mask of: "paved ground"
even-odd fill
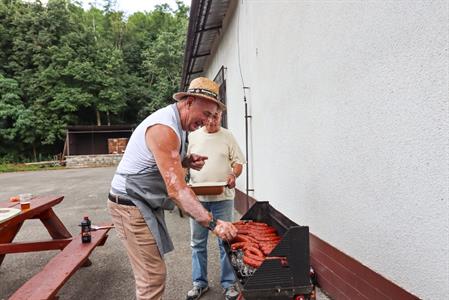
[[[26,192],[36,195],[65,195],[65,200],[54,208],[55,212],[74,236],[80,234],[78,225],[84,215],[88,215],[94,224],[111,221],[106,210],[106,196],[115,168],[93,168],[91,169],[76,169],[30,172],[6,173],[0,175],[0,201],[4,201],[11,196]],[[108,242],[102,247],[98,247],[90,257],[93,265],[89,267],[80,269],[65,285],[59,294],[60,299],[93,299],[97,300],[134,299],[134,282],[132,272],[125,253],[114,231],[110,231]],[[187,218],[180,218],[177,209],[174,213],[166,213],[168,227],[175,245],[175,250],[166,256],[168,275],[164,299],[175,300],[185,298],[185,293],[191,288],[191,264],[189,238],[189,224]],[[42,269],[56,251],[7,255],[0,269],[0,300],[6,299],[32,276]],[[209,263],[209,278],[211,289],[202,299],[207,300],[223,299],[222,291],[219,282],[219,263],[216,239],[212,237],[209,247],[210,258]],[[49,235],[38,219],[25,222],[15,241],[28,240],[48,239]],[[318,300],[328,299],[319,291]]]

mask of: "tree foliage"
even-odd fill
[[[113,0],[108,0],[103,8],[92,7],[86,11],[76,2],[65,0],[49,0],[46,6],[38,2],[31,2],[8,0],[0,0],[0,158],[17,159],[33,158],[38,154],[54,154],[62,151],[61,147],[67,125],[137,123],[150,113],[167,104],[171,96],[178,88],[181,74],[188,8],[179,1],[175,10],[166,5],[160,5],[150,12],[138,12],[126,17],[123,12],[113,10]]]

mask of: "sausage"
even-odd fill
[[[254,259],[259,260],[264,260],[265,258],[265,257],[262,253],[262,256],[257,255],[250,251],[246,250],[245,251],[244,253],[243,251],[243,256],[247,256]]]
[[[276,245],[272,246],[262,246],[261,249],[264,255],[266,256],[270,254],[272,252]]]
[[[248,222],[247,224],[243,225],[240,226],[249,226],[255,228],[259,228],[260,230],[269,228],[273,228],[273,227],[265,223],[257,222]]]
[[[242,234],[238,234],[234,237],[233,241],[238,242],[250,242],[257,243],[257,239],[256,241],[254,238],[247,235]]]
[[[268,227],[252,226],[235,226],[239,232],[246,234],[249,232],[253,232],[259,234],[277,234],[277,230],[272,227]]]
[[[248,265],[255,268],[259,268],[263,262],[249,257],[244,255],[243,258],[243,262]]]
[[[257,232],[255,232],[251,231],[247,234],[257,239],[260,237],[266,238],[277,239],[275,238],[280,238],[277,234],[271,233],[266,234]]]
[[[235,227],[244,229],[249,228],[256,230],[263,230],[276,231],[276,229],[274,227],[270,226],[267,224],[259,222],[234,222],[233,224]]]
[[[234,237],[233,241],[238,242],[250,242],[250,240],[248,236],[242,234],[238,234]]]
[[[258,239],[259,243],[263,243],[262,244],[266,242],[278,242],[282,239],[279,237],[265,237],[259,236],[261,237],[257,237],[257,241]]]
[[[253,221],[241,221],[243,220],[232,223],[235,226],[247,226],[262,227],[269,227],[269,225],[265,223],[261,222]]]
[[[260,247],[259,247],[265,255],[266,255],[272,251],[279,243],[278,241],[264,241],[266,242],[261,242]]]
[[[279,237],[275,236],[252,236],[252,238],[257,240],[259,244],[279,243],[280,239]]]
[[[253,249],[249,249],[245,250],[243,257],[243,262],[248,265],[256,268],[260,267],[260,266],[263,262],[265,258],[262,253],[262,256],[259,256],[260,253],[256,254],[254,253],[261,250],[257,249],[251,248]]]
[[[242,229],[237,227],[237,230],[238,234],[244,234],[248,235],[251,234],[251,231],[247,229]]]
[[[273,248],[277,246],[279,244],[277,243],[262,243],[262,245],[261,243],[259,247],[260,249],[265,248],[271,248],[269,247]]]
[[[247,231],[251,232],[255,234],[262,235],[277,235],[277,233],[276,229],[267,227],[266,229],[262,227],[255,227],[247,226],[245,227],[237,227],[236,226],[237,230]]]
[[[243,248],[244,245],[248,243],[246,242],[238,242],[231,244],[231,248],[232,250],[236,250],[242,248]]]
[[[231,247],[232,250],[235,250],[243,248],[244,249],[248,247],[258,247],[258,244],[249,242],[237,242],[232,244]]]
[[[265,223],[256,221],[251,221],[246,224],[253,226],[268,227],[269,225]]]
[[[268,226],[267,227],[257,226],[248,225],[246,226],[238,226],[236,227],[243,228],[248,228],[255,231],[272,232],[276,232],[276,229],[274,227]]]
[[[250,230],[254,232],[258,232],[268,234],[268,233],[272,233],[277,234],[277,232],[275,228],[271,227],[258,227],[260,226],[253,227],[249,226],[249,230]]]
[[[262,261],[266,258],[263,256],[262,257],[254,254],[248,251],[245,251],[243,257],[245,257],[245,256],[254,260]]]
[[[263,260],[264,256],[264,255],[262,251],[255,247],[248,246],[248,248],[247,246],[245,250],[245,254],[246,256],[249,252],[250,253],[254,255],[262,258]]]

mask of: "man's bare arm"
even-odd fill
[[[146,142],[154,157],[166,185],[169,197],[182,209],[203,226],[207,227],[211,219],[206,209],[201,204],[192,190],[187,185],[184,178],[184,174],[179,153],[180,144],[177,135],[170,127],[158,124],[149,128],[146,133]]]

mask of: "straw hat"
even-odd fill
[[[219,85],[215,82],[205,77],[198,77],[191,81],[190,85],[187,92],[178,92],[173,95],[173,99],[179,101],[183,99],[184,97],[189,96],[201,97],[201,98],[212,101],[219,105],[222,110],[226,110],[226,106],[218,99],[219,93]]]

